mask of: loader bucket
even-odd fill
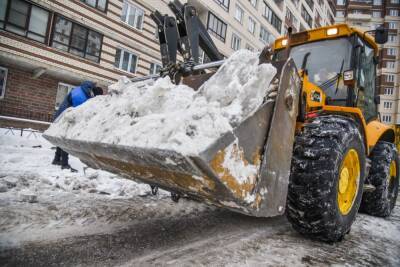
[[[254,216],[271,216],[282,214],[285,207],[298,105],[300,82],[295,65],[291,59],[286,62],[275,64],[278,70],[279,85],[276,98],[265,102],[258,110],[246,119],[231,132],[227,132],[206,149],[197,155],[191,156],[186,156],[174,151],[142,148],[66,139],[45,135],[50,142],[80,159],[90,167],[106,170],[137,181],[158,186],[169,191],[190,196],[205,202]],[[249,171],[250,175],[236,172],[235,168],[241,166]]]

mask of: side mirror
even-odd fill
[[[380,103],[380,97],[381,96],[377,95],[374,97],[374,101],[376,105],[379,105]]]
[[[388,29],[382,28],[384,27],[380,27],[375,30],[375,42],[378,44],[385,44],[388,40]]]

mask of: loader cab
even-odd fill
[[[378,91],[376,87],[376,66],[378,62],[375,56],[374,49],[358,36],[355,34],[353,44],[353,57],[352,68],[354,72],[354,85],[350,88],[351,96],[351,103],[354,106],[359,108],[363,111],[364,117],[367,122],[377,117],[377,104],[379,104],[377,96]]]
[[[307,75],[307,79],[314,87],[316,86],[322,90],[325,95],[323,105],[332,106],[359,107],[362,112],[367,122],[377,117],[377,101],[375,84],[377,59],[376,57],[377,49],[375,44],[363,34],[353,30],[346,25],[339,25],[334,28],[328,27],[318,29],[305,32],[297,33],[292,36],[289,57],[292,57],[298,69],[303,71],[304,75]],[[285,46],[287,39],[283,38],[276,40],[275,47],[274,60],[285,60],[288,52]],[[328,31],[333,28],[337,31]],[[304,82],[303,87],[308,85]]]

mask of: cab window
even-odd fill
[[[358,43],[356,46],[356,70],[357,90],[356,100],[357,105],[362,111],[367,122],[377,116],[377,108],[375,102],[375,88],[376,66],[374,60],[374,49],[360,39],[358,38]]]

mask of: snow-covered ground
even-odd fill
[[[391,217],[386,219],[359,214],[350,233],[343,242],[328,244],[307,239],[294,231],[284,216],[272,218],[255,218],[212,207],[186,199],[176,203],[171,201],[168,193],[162,191],[156,196],[152,196],[147,185],[138,184],[106,172],[84,168],[84,164],[72,157],[69,163],[80,171],[73,173],[50,164],[54,154],[50,144],[38,135],[34,136],[26,132],[22,138],[18,132],[5,134],[6,130],[0,128],[0,266],[11,266],[94,266],[147,266],[151,265],[170,266],[354,266],[400,266],[400,205],[399,200]]]
[[[143,184],[139,184],[104,171],[88,168],[76,158],[70,156],[70,165],[79,171],[73,174],[70,170],[61,170],[60,166],[51,165],[55,150],[53,146],[42,137],[40,133],[33,133],[26,131],[20,137],[20,131],[12,131],[0,128],[0,243],[17,244],[23,241],[40,238],[46,239],[50,230],[52,237],[59,237],[68,236],[70,230],[84,232],[88,230],[92,232],[102,231],[103,224],[101,218],[90,218],[94,213],[90,205],[85,212],[85,201],[94,202],[93,209],[97,208],[95,202],[106,202],[112,200],[125,200],[137,196],[146,196],[151,194],[150,187]],[[160,191],[159,197],[166,196],[166,192]],[[80,230],[84,225],[89,225],[89,229]],[[93,227],[95,223],[99,223],[99,228]],[[36,228],[40,228],[39,232]]]

